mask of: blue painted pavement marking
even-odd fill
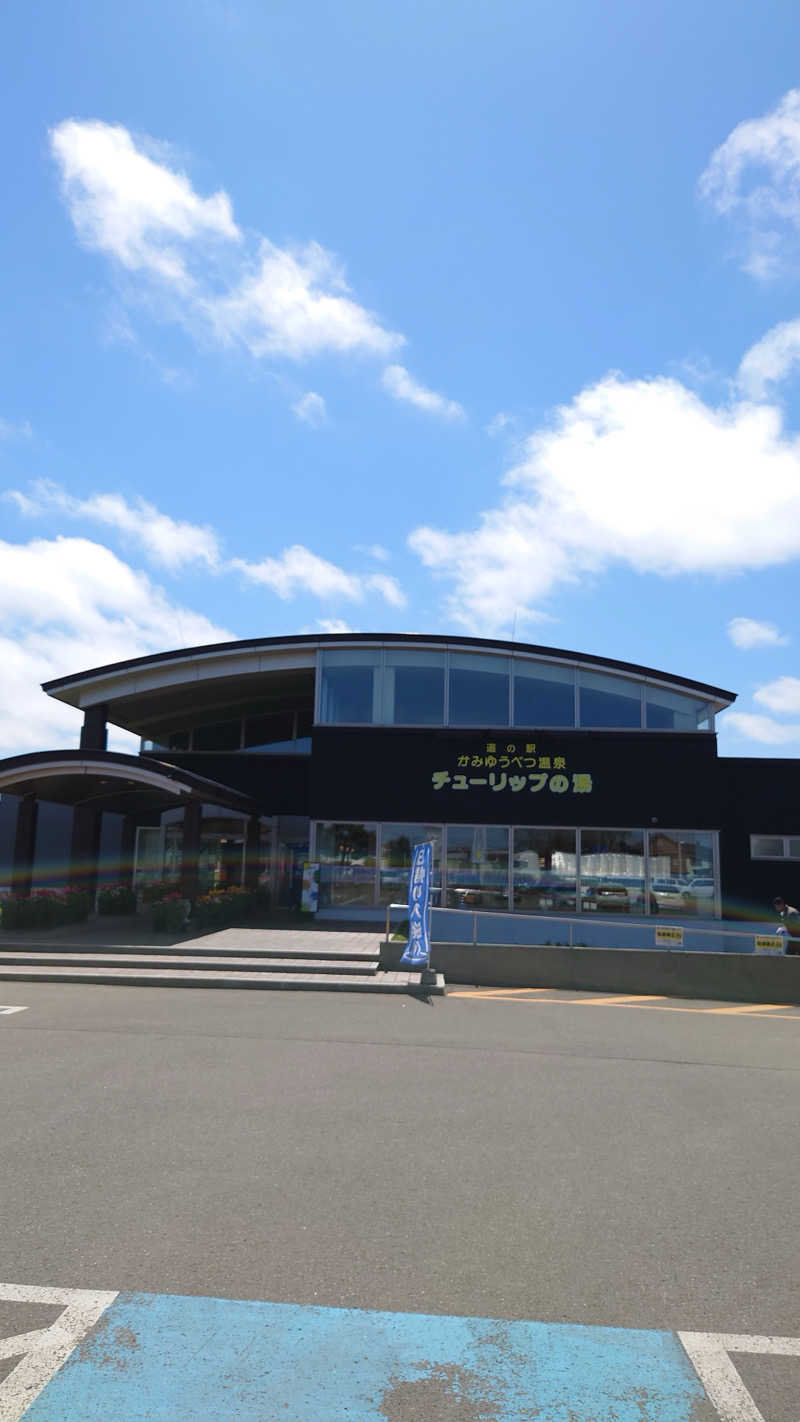
[[[535,1417],[551,1422],[686,1422],[715,1414],[701,1406],[707,1397],[676,1336],[670,1332],[310,1307],[288,1304],[122,1293],[107,1309],[93,1333],[79,1346],[25,1414],[25,1422],[156,1422],[188,1422],[223,1417],[231,1422],[336,1422],[403,1422],[407,1419],[471,1418],[476,1422],[516,1422]]]

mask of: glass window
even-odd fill
[[[509,659],[465,653],[452,653],[450,657],[449,688],[449,723],[454,725],[496,727],[509,725]]]
[[[319,907],[354,908],[373,905],[375,898],[376,846],[376,828],[374,824],[328,822],[317,825],[316,856],[320,866]]]
[[[628,728],[641,727],[642,721],[641,696],[641,684],[620,678],[592,672],[579,671],[579,724],[584,727],[599,728]]]
[[[392,724],[419,725],[442,725],[444,720],[444,654],[436,651],[387,650],[385,656],[383,721]]]
[[[541,911],[545,912],[576,911],[576,831],[572,829],[552,828],[518,828],[513,829],[513,857],[512,861],[513,909],[528,912]]]
[[[693,697],[650,686],[645,687],[646,704],[646,724],[649,729],[661,729],[687,731],[694,731],[710,728],[711,714],[708,703]]]
[[[322,654],[322,674],[320,718],[324,724],[369,724],[376,720],[375,707],[379,653],[375,650],[343,649],[327,651]]]
[[[716,889],[714,873],[713,835],[708,831],[649,831],[650,911],[674,915],[678,914],[711,917],[716,913]]]
[[[532,728],[549,727],[571,727],[575,725],[575,672],[573,668],[543,663],[519,661],[514,660],[514,725]]]
[[[430,840],[433,845],[433,864],[432,887],[441,886],[442,827],[437,825],[386,824],[382,826],[379,889],[379,899],[382,904],[406,902],[408,897],[408,878],[414,845]],[[440,894],[434,892],[431,899],[433,906],[439,906]]]
[[[290,753],[294,751],[294,711],[285,711],[247,717],[245,721],[244,738],[244,748],[252,752],[271,753]]]
[[[134,869],[134,888],[138,893],[146,885],[162,880],[164,871],[164,836],[161,827],[138,826],[136,832],[135,860]]]
[[[195,727],[193,733],[193,749],[200,751],[231,751],[240,749],[241,733],[241,724],[240,719]]]
[[[800,858],[800,838],[790,838],[788,842],[788,857],[795,859]]]
[[[168,739],[168,746],[170,750],[182,751],[189,749],[190,735],[188,729],[171,733]]]
[[[508,909],[508,828],[492,826],[448,826],[447,831],[447,851],[446,868],[447,874],[446,905],[453,908]]]
[[[645,884],[644,833],[640,830],[596,829],[581,830],[580,867],[581,912],[645,913]]]
[[[784,841],[782,837],[751,836],[751,858],[784,858]]]

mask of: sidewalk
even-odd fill
[[[80,947],[90,950],[96,947],[153,945],[165,947],[193,942],[221,932],[232,933],[254,929],[279,930],[305,936],[315,933],[338,932],[364,935],[372,940],[381,936],[380,927],[373,923],[356,922],[318,923],[312,915],[287,912],[257,918],[224,930],[214,927],[201,934],[190,923],[180,932],[156,933],[152,930],[149,912],[134,915],[92,915],[84,922],[49,929],[0,931],[0,950],[17,944],[21,947],[38,945]]]

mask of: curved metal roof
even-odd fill
[[[534,657],[585,666],[651,680],[700,695],[719,704],[730,705],[736,698],[736,693],[705,683],[629,662],[564,649],[506,640],[439,634],[376,633],[308,634],[250,639],[178,649],[125,660],[53,679],[42,684],[46,693],[72,704],[87,704],[78,688],[87,689],[87,684],[120,678],[119,696],[129,695],[125,674],[164,666],[166,672],[182,661],[241,655],[295,648],[312,650],[322,647],[374,644],[422,645],[433,647],[482,650]],[[115,695],[105,688],[101,699],[113,700]],[[165,682],[175,678],[165,675]],[[69,695],[74,688],[78,695]]]
[[[0,792],[12,794],[38,793],[41,798],[68,804],[86,800],[86,783],[93,783],[91,801],[96,807],[130,812],[134,808],[133,797],[142,802],[137,808],[146,808],[151,801],[156,808],[168,801],[176,804],[192,800],[210,803],[248,815],[260,814],[259,804],[242,792],[156,758],[101,750],[58,749],[23,754],[0,760]]]

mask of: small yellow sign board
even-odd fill
[[[684,939],[684,932],[683,928],[677,927],[657,927],[655,930],[655,940],[656,946],[663,946],[673,948],[677,947],[682,948]]]
[[[781,935],[775,934],[770,935],[755,935],[754,940],[754,950],[756,954],[774,954],[781,955],[783,952],[783,940]]]

